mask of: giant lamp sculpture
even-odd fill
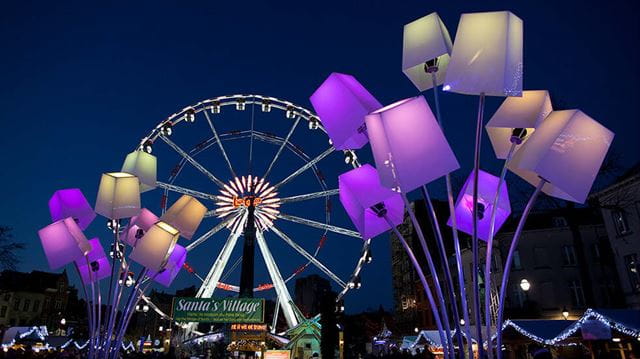
[[[539,193],[543,192],[553,197],[580,203],[585,201],[614,136],[612,132],[579,110],[566,110],[562,111],[553,111],[514,155],[508,166],[511,171],[536,187],[521,217],[513,237],[505,264],[500,291],[497,328],[501,328],[503,321],[503,308],[513,256],[527,217]],[[496,347],[501,348],[502,333],[498,329]]]
[[[383,106],[367,90],[364,86],[359,83],[356,78],[348,74],[332,73],[309,98],[335,148],[339,150],[358,149],[364,146],[368,141],[364,126],[364,116]]]
[[[54,222],[70,217],[74,219],[82,230],[86,229],[96,217],[96,214],[79,188],[73,188],[71,189],[64,189],[56,191],[50,199],[49,202],[49,208],[52,220]]]
[[[461,94],[479,95],[479,99],[474,156],[474,174],[478,174],[480,158],[481,130],[483,122],[485,96],[522,96],[523,56],[523,21],[509,11],[502,11],[500,12],[468,13],[461,16],[457,31],[449,65],[446,76],[444,89]],[[473,268],[473,297],[477,339],[482,342],[478,273],[479,249],[475,228],[472,236]],[[473,210],[474,228],[477,227],[477,208]],[[477,191],[474,191],[474,207],[477,203]],[[478,348],[481,358],[483,355],[483,348],[480,344]],[[474,188],[477,188],[478,177],[474,176]],[[493,356],[490,349],[489,355]]]
[[[489,235],[488,233],[484,275],[485,281],[485,321],[487,338],[492,338],[491,317],[491,267],[493,243],[493,238],[497,230],[496,226],[497,206],[503,195],[502,186],[505,180],[508,165],[516,148],[528,139],[528,138],[549,114],[552,110],[551,100],[547,91],[540,90],[536,91],[523,91],[522,97],[507,97],[485,127],[497,158],[504,160],[498,184],[500,190],[496,191],[490,218]],[[488,350],[492,353],[492,342],[488,340]]]
[[[195,231],[204,217],[207,210],[207,208],[194,198],[188,195],[183,195],[162,215],[161,220],[171,225],[177,229],[182,237],[189,239],[191,239]]]
[[[128,154],[126,157],[122,167],[121,172],[128,173],[138,177],[140,184],[140,192],[145,192],[156,188],[157,165],[157,161],[156,157],[146,152],[138,150]]]
[[[399,101],[374,112],[365,117],[367,131],[381,184],[386,187],[401,193],[426,257],[431,274],[435,277],[437,273],[422,230],[413,212],[410,208],[406,194],[411,191],[445,175],[457,169],[459,165],[438,123],[424,97],[418,96]],[[439,281],[433,281],[441,309],[445,329],[449,339],[449,323],[447,310]],[[453,355],[453,346],[449,345],[449,349]],[[440,245],[444,246],[440,237]]]

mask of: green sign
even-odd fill
[[[173,317],[175,321],[186,322],[234,323],[264,323],[264,299],[260,298],[204,298],[182,297],[175,297],[173,301]]]

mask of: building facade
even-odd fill
[[[623,176],[614,184],[591,196],[592,203],[600,208],[613,252],[616,258],[615,264],[620,279],[621,287],[627,308],[640,309],[640,164],[636,166]]]
[[[60,273],[51,273],[39,271],[34,271],[27,273],[5,270],[0,275],[0,326],[7,328],[13,326],[36,326],[47,325],[50,330],[56,329],[66,312],[71,290],[69,286],[66,270]]]

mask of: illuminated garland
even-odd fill
[[[588,320],[597,320],[612,329],[625,335],[638,338],[640,335],[640,330],[638,329],[628,327],[620,323],[616,322],[610,318],[599,313],[592,309],[587,309],[581,318],[572,324],[555,337],[555,338],[545,341],[545,344],[551,345],[555,345],[559,342],[565,340],[576,332]]]

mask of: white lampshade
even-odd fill
[[[434,87],[432,75],[425,71],[425,62],[437,59],[436,85],[443,84],[452,48],[451,38],[448,31],[437,13],[434,12],[405,25],[403,39],[403,53],[402,68],[403,72],[420,91],[424,91]]]
[[[520,96],[522,92],[523,60],[523,24],[522,20],[510,12],[506,11],[496,12],[470,13],[461,15],[445,79],[444,90],[465,94],[478,95],[482,93],[489,96]]]
[[[194,198],[187,195],[183,195],[161,216],[160,220],[164,221],[179,230],[181,235],[187,239],[191,239],[204,216],[207,210],[207,208]]]
[[[172,226],[164,222],[160,221],[151,227],[139,241],[132,251],[129,257],[132,260],[150,270],[157,272],[162,270],[167,262],[177,242],[180,232]]]
[[[140,194],[139,181],[137,177],[131,174],[122,172],[114,172],[102,174],[95,206],[96,213],[111,219],[117,219],[133,217],[140,212]]]
[[[508,166],[510,170],[533,185],[538,186],[541,177],[548,181],[543,187],[543,192],[551,196],[575,202],[581,203],[585,201],[615,134],[579,110],[565,110],[563,111],[554,111],[549,115],[529,138],[516,152]]]
[[[122,167],[122,172],[129,173],[137,177],[140,182],[140,192],[144,192],[156,188],[157,160],[155,156],[143,151],[135,151],[128,154],[126,157]]]
[[[511,143],[510,139],[514,129],[519,128],[526,129],[527,133],[523,143],[533,133],[538,126],[553,110],[551,100],[548,91],[544,90],[537,90],[533,91],[522,91],[522,97],[510,97],[506,98],[487,124],[486,129],[497,157],[502,160],[506,158],[511,147]]]

